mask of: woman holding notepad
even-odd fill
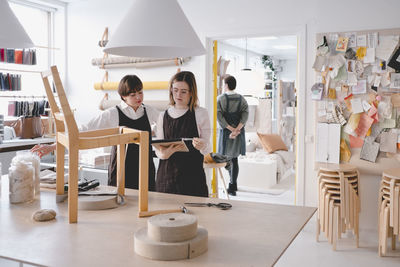
[[[192,72],[183,71],[174,75],[171,80],[169,90],[170,106],[166,111],[161,113],[157,122],[157,129],[156,133],[157,139],[164,139],[168,140],[177,139],[183,139],[184,144],[172,144],[168,146],[155,146],[156,155],[160,158],[156,182],[156,191],[161,192],[187,195],[208,197],[208,190],[203,165],[204,155],[210,152],[211,148],[209,140],[211,131],[209,118],[207,110],[198,106],[197,87],[195,78]],[[184,152],[185,144],[189,151]]]

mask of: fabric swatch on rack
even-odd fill
[[[15,50],[15,54],[14,55],[15,59],[15,63],[18,64],[22,64],[23,60],[23,51],[21,50]]]
[[[7,58],[7,62],[9,63],[13,63],[15,62],[14,59],[15,50],[13,49],[6,49]]]
[[[8,106],[8,116],[14,116],[15,113],[16,101],[9,101]]]
[[[2,48],[0,50],[0,62],[4,62],[5,60],[5,50],[6,49]]]

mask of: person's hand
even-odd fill
[[[192,144],[194,148],[195,148],[200,151],[201,150],[205,148],[206,144],[205,140],[200,138],[193,138]]]
[[[159,146],[158,151],[159,149],[159,158],[164,160],[169,158],[174,153],[183,149],[185,145],[183,144],[173,144],[169,146]]]
[[[56,149],[56,145],[54,144],[49,145],[47,144],[38,144],[40,145],[35,145],[30,151],[34,153],[38,153],[36,154],[41,158],[45,155],[46,155],[52,152]]]
[[[240,134],[240,130],[235,129],[234,132],[233,130],[229,136],[230,139],[234,139]]]

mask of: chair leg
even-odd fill
[[[317,223],[316,228],[316,241],[319,242],[319,237],[321,228],[320,225],[320,220],[317,215],[316,221],[316,225]]]
[[[224,191],[226,195],[228,200],[230,199],[229,196],[229,194],[228,194],[226,185],[225,180],[223,176],[222,172],[220,168],[217,168],[217,169],[219,173],[219,175],[222,181],[223,185],[225,191]]]
[[[79,149],[69,147],[69,168],[68,191],[68,204],[69,222],[72,223],[77,223],[78,203],[78,167]]]
[[[355,203],[356,207],[355,214],[355,227],[356,243],[356,247],[359,248],[359,208],[360,204],[359,203],[359,199],[357,195],[355,195],[355,199],[356,199]]]
[[[125,152],[126,154],[125,148],[125,144],[122,144],[117,146],[117,188],[118,194],[123,195],[124,195],[125,191]]]
[[[339,207],[335,206],[334,205],[333,220],[333,250],[336,251],[336,246],[338,238],[338,233],[340,232],[339,227],[339,219],[340,221],[339,214]]]
[[[65,147],[59,143],[57,141],[56,146],[56,194],[59,195],[63,195],[64,193],[64,174],[65,170],[64,166],[65,162]]]
[[[383,213],[384,211],[383,224],[383,232],[382,239],[383,237],[382,244],[382,255],[384,256],[386,255],[387,247],[387,241],[389,226],[389,207],[385,207]]]
[[[332,245],[333,244],[333,240],[334,220],[334,215],[333,217],[334,211],[334,202],[335,201],[331,200],[329,202],[329,214],[328,221],[329,237],[329,241]]]

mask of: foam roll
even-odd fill
[[[81,210],[99,210],[110,209],[118,207],[117,196],[79,196],[78,207]]]
[[[149,82],[143,82],[143,90],[155,90],[162,89],[162,90],[170,88],[169,87],[169,82],[167,81],[153,81]],[[97,90],[118,90],[119,82],[100,82],[94,84],[94,89]]]
[[[139,229],[135,234],[134,239],[134,248],[136,253],[141,256],[154,260],[175,260],[188,259],[193,258],[202,254],[207,251],[208,247],[208,233],[206,229],[200,227],[197,229],[197,233],[196,237],[190,240],[185,241],[181,242],[160,242],[150,239],[147,233],[148,229],[147,227]]]
[[[191,239],[195,237],[197,233],[197,220],[196,216],[187,214],[179,213],[171,213],[169,214],[160,214],[159,216],[155,216],[151,217],[148,221],[148,234],[149,238],[155,241],[166,242],[178,242],[185,241]]]

